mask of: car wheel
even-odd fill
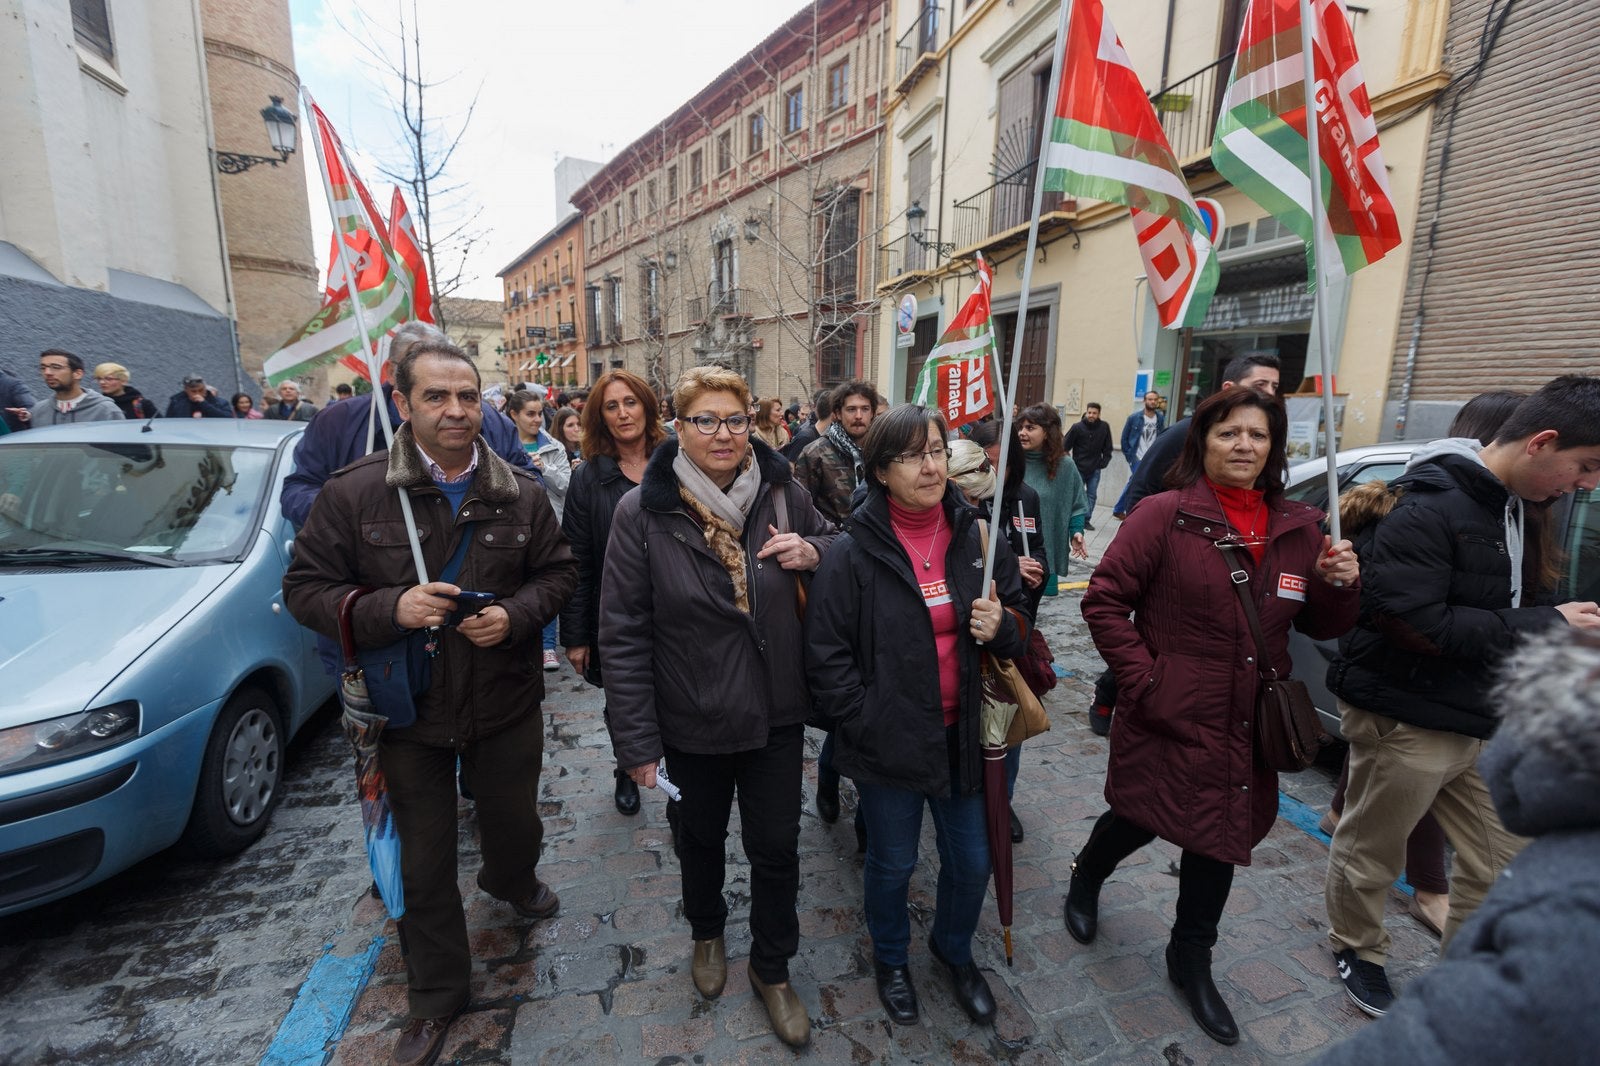
[[[258,688],[246,687],[238,690],[222,709],[207,742],[193,809],[183,838],[188,847],[201,856],[215,858],[235,854],[256,841],[264,831],[270,813],[281,793],[284,746],[280,714],[274,700]]]

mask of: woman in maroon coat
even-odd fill
[[[1252,721],[1258,682],[1255,644],[1229,574],[1243,567],[1278,675],[1289,675],[1288,632],[1292,624],[1316,638],[1332,638],[1354,625],[1358,608],[1358,563],[1346,540],[1334,547],[1320,529],[1322,511],[1282,497],[1287,420],[1281,403],[1250,388],[1227,389],[1200,404],[1166,492],[1147,498],[1126,519],[1091,579],[1081,607],[1097,648],[1116,676],[1119,692],[1105,792],[1109,805],[1075,862],[1066,901],[1066,925],[1075,939],[1088,944],[1095,936],[1100,886],[1121,860],[1158,836],[1183,848],[1176,919],[1166,954],[1169,977],[1182,990],[1199,1025],[1215,1040],[1232,1045],[1239,1033],[1210,976],[1211,952],[1236,865],[1249,865],[1252,847],[1268,834],[1277,814],[1277,777],[1255,754]],[[1217,546],[1228,537],[1243,550],[1227,553]]]

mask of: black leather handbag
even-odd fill
[[[1230,578],[1239,598],[1256,646],[1259,684],[1255,700],[1254,731],[1255,746],[1265,765],[1278,772],[1297,773],[1311,766],[1320,750],[1332,740],[1323,728],[1306,685],[1292,678],[1279,678],[1271,660],[1256,608],[1249,591],[1249,576],[1234,553],[1244,550],[1240,544],[1219,540],[1217,544],[1232,568]]]

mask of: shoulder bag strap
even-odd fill
[[[1256,646],[1258,673],[1276,679],[1276,670],[1272,664],[1256,608],[1249,591],[1249,576],[1235,554],[1241,550],[1239,546],[1218,541],[1216,545],[1233,568],[1230,574],[1230,580],[1237,593]]]
[[[464,562],[464,558],[471,543],[473,532],[476,522],[469,522],[462,529],[461,539],[452,555],[438,576],[438,581],[454,584]]]
[[[787,505],[787,500],[785,486],[780,484],[773,484],[769,486],[776,518],[776,525],[779,533],[790,532]]]

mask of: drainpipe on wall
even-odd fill
[[[1168,79],[1177,0],[1169,0],[1165,31],[1162,63],[1158,89],[1166,89]]]
[[[245,391],[238,333],[237,316],[223,213],[220,200],[220,172],[217,166],[217,153],[199,0],[191,0],[191,22],[196,50],[197,68],[207,146],[207,159],[217,231],[224,292],[224,310],[229,325],[236,393]]]

